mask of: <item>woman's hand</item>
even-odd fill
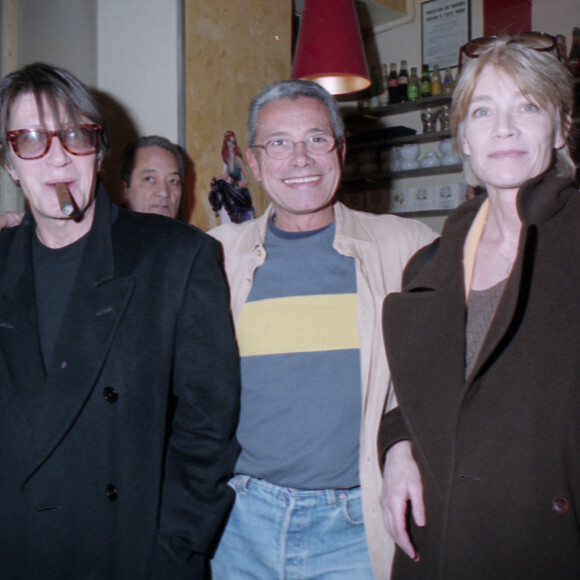
[[[24,214],[25,213],[9,212],[0,215],[0,231],[2,229],[19,225],[23,218]]]
[[[425,527],[425,513],[422,492],[422,484],[419,469],[412,455],[411,441],[399,441],[391,447],[387,453],[383,473],[383,484],[380,501],[383,514],[383,520],[388,533],[399,547],[411,558],[418,561],[419,556],[409,537],[406,527],[406,517],[407,511],[410,506],[416,526]]]

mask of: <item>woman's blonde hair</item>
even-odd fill
[[[575,177],[575,166],[570,154],[571,136],[571,119],[574,103],[574,82],[571,72],[558,58],[556,50],[548,52],[532,48],[523,34],[521,42],[516,35],[502,35],[492,40],[481,50],[476,58],[467,58],[458,77],[451,108],[450,119],[452,134],[457,152],[463,160],[466,179],[470,185],[483,185],[473,171],[469,158],[463,151],[463,127],[475,87],[484,66],[493,65],[500,68],[510,76],[522,94],[532,99],[536,104],[545,109],[553,107],[559,116],[559,122],[566,145],[556,150],[556,167],[559,176]]]

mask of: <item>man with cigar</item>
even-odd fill
[[[226,483],[238,448],[233,435],[238,413],[239,365],[217,243],[199,230],[162,217],[126,211],[111,204],[96,175],[109,144],[102,116],[90,92],[72,75],[59,67],[35,63],[9,75],[0,81],[0,163],[20,185],[30,208],[19,226],[0,232],[0,513],[0,577],[10,579],[77,580],[204,579],[207,558],[234,496]]]

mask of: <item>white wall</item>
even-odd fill
[[[75,74],[86,84],[112,97],[126,110],[135,124],[138,135],[159,133],[174,141],[179,139],[178,105],[180,84],[180,0],[18,0],[19,44],[19,66],[41,60],[62,66]]]
[[[174,141],[180,141],[179,94],[181,83],[179,67],[181,62],[180,23],[180,0],[98,0],[97,41],[98,65],[97,88],[114,98],[127,110],[135,124],[138,135],[160,134]]]
[[[97,87],[101,95],[101,104],[108,119],[112,145],[111,153],[103,163],[105,182],[112,198],[118,201],[119,177],[119,159],[125,144],[139,136],[157,134],[184,145],[186,141],[181,133],[184,116],[180,114],[181,66],[181,0],[97,0]]]
[[[371,65],[375,64],[372,58],[378,58],[381,64],[393,62],[399,64],[402,59],[407,60],[409,68],[414,66],[421,70],[421,5],[424,0],[414,0],[414,19],[407,24],[377,34],[366,39],[365,44]],[[471,15],[472,37],[482,36],[482,0],[471,0]]]
[[[41,61],[62,66],[77,76],[86,84],[95,87],[97,77],[96,26],[97,0],[18,0],[18,17],[19,39],[18,58],[19,66]]]
[[[565,34],[567,41],[568,52],[571,48],[572,36],[572,28],[575,26],[580,26],[580,4],[579,0],[545,0],[534,0],[532,4],[532,28],[535,30],[549,33],[553,35],[560,34]]]
[[[141,135],[159,134],[184,145],[182,114],[180,114],[181,68],[181,0],[0,0],[2,6],[9,2],[15,6],[18,40],[16,68],[39,60],[62,66],[77,76],[86,84],[102,94],[102,102],[108,116],[113,140],[113,151],[105,170],[110,188],[116,186],[117,160],[122,146],[129,140]],[[0,178],[0,212],[23,209],[23,199],[4,171]]]
[[[403,26],[388,30],[366,39],[365,44],[372,64],[372,58],[377,56],[381,63],[398,62],[402,59],[406,59],[410,66],[421,67],[421,4],[424,0],[414,0],[415,14],[414,20]],[[580,0],[532,0],[532,29],[553,34],[565,34],[569,51],[571,45],[573,26],[580,26]],[[472,37],[475,38],[483,34],[483,0],[471,0],[471,15]]]

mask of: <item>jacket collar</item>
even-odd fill
[[[100,181],[97,188],[95,215],[92,227],[89,233],[84,255],[91,256],[91,267],[82,269],[81,273],[82,279],[88,286],[97,286],[103,282],[110,279],[114,276],[113,248],[112,237],[112,218],[118,212],[113,212],[115,208],[110,201],[104,186]]]
[[[90,231],[87,235],[87,245],[84,252],[95,256],[91,269],[83,270],[81,274],[85,283],[93,286],[113,276],[112,244],[111,235],[111,204],[103,184],[99,182],[95,198],[95,213],[93,223]],[[16,232],[14,240],[5,267],[5,273],[2,278],[2,286],[0,290],[3,295],[13,296],[23,270],[30,267],[32,238],[35,234],[36,223],[32,213],[28,210]]]
[[[364,228],[360,226],[360,221],[356,217],[358,213],[354,210],[348,208],[340,202],[334,203],[334,212],[336,224],[336,240],[341,239],[347,241],[369,243],[374,241]]]
[[[547,221],[562,209],[568,202],[571,196],[577,192],[572,179],[557,176],[554,169],[549,171],[529,181],[520,188],[517,197],[517,209],[523,224],[538,225]]]
[[[457,208],[445,221],[438,249],[433,258],[419,270],[418,274],[405,285],[405,290],[416,291],[446,288],[461,288],[464,297],[465,282],[463,275],[463,269],[459,267],[463,262],[464,242],[474,219],[487,196],[482,194],[466,202]],[[416,256],[413,260],[422,259]]]
[[[274,206],[270,203],[263,214],[255,220],[255,227],[251,228],[252,233],[249,246],[243,249],[244,252],[256,246],[260,246],[263,247],[265,239],[269,220],[274,212]]]
[[[371,240],[364,230],[360,228],[353,228],[354,221],[352,215],[354,211],[349,209],[340,202],[335,202],[333,206],[334,213],[334,217],[336,224],[336,230],[335,239],[342,238],[356,241],[369,242]],[[251,246],[258,244],[263,245],[265,238],[269,220],[274,212],[273,204],[269,204],[264,213],[254,221],[254,227],[252,230]],[[249,249],[246,246],[245,250]]]
[[[457,277],[463,278],[463,270],[456,265],[464,263],[464,243],[477,216],[488,198],[486,194],[481,194],[459,206],[446,220],[443,228],[440,245],[437,254],[445,255],[445,259],[442,263],[436,255],[417,275],[406,287],[411,290],[436,289],[457,282]],[[516,204],[522,223],[522,233],[526,232],[530,225],[538,225],[546,222],[563,208],[577,191],[571,179],[556,176],[554,170],[550,170],[544,174],[528,181],[518,191]],[[465,295],[465,278],[461,283]],[[520,264],[516,263],[513,269],[518,271]],[[522,253],[518,251],[520,258]]]
[[[99,186],[96,196],[95,218],[89,233],[74,288],[62,321],[52,357],[44,371],[40,351],[30,248],[35,226],[34,219],[28,213],[14,235],[3,275],[3,293],[0,297],[0,320],[6,331],[0,335],[0,350],[6,358],[10,379],[6,386],[21,402],[21,406],[35,426],[34,432],[36,453],[29,458],[29,474],[33,473],[58,444],[83,407],[95,386],[118,326],[130,301],[135,284],[132,276],[114,276],[114,262],[111,227],[112,207],[104,187]]]
[[[243,228],[239,235],[246,234],[245,239],[238,245],[238,253],[243,254],[258,248],[263,249],[269,221],[274,212],[274,207],[270,203],[261,216],[250,222],[245,222],[238,227]],[[336,230],[334,243],[336,247],[337,240],[342,239],[349,240],[362,238],[363,241],[368,241],[368,237],[364,232],[360,232],[356,229],[352,227],[352,218],[348,209],[341,202],[335,202],[333,207],[336,225]],[[352,235],[354,230],[357,235]]]

